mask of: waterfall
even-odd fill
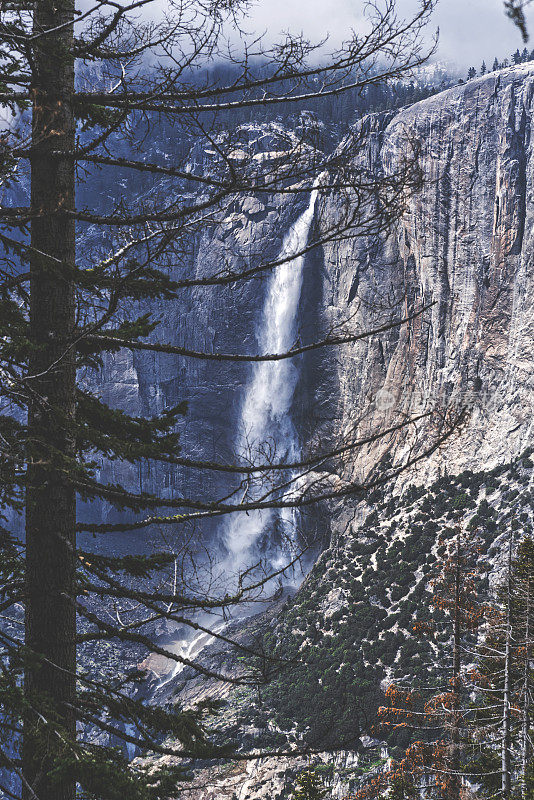
[[[254,365],[251,378],[246,388],[237,431],[238,449],[245,444],[247,454],[257,455],[257,460],[262,460],[262,451],[269,450],[275,461],[294,460],[299,456],[298,438],[290,414],[290,410],[298,377],[298,370],[291,358],[278,361],[259,362]],[[291,258],[306,247],[315,209],[317,190],[313,189],[306,209],[294,223],[283,241],[279,259],[291,259],[280,264],[271,274],[257,335],[260,350],[265,353],[283,353],[289,350],[295,342],[296,324],[300,301],[305,255]],[[293,509],[253,511],[247,515],[235,514],[230,518],[225,535],[225,543],[227,550],[227,566],[239,571],[254,555],[254,550],[264,530],[278,518],[285,534],[295,525],[296,515]],[[274,559],[272,566],[282,566]]]
[[[194,631],[190,630],[186,634],[184,638],[176,641],[167,649],[172,652],[188,660],[192,660],[209,644],[213,641],[213,637],[210,633],[202,632],[192,635]],[[175,662],[174,666],[170,672],[162,676],[158,684],[158,691],[170,683],[185,669],[185,665],[179,662]],[[200,619],[215,633],[219,633],[226,627],[226,623],[220,620],[215,624],[209,614],[203,614]]]
[[[276,462],[297,460],[299,456],[298,437],[289,414],[299,373],[291,358],[278,361],[254,363],[250,380],[246,387],[237,429],[237,446],[239,450],[246,443],[245,455],[262,450],[266,442]],[[297,219],[283,240],[279,259],[289,258],[271,273],[257,335],[258,343],[264,353],[284,353],[294,345],[297,319],[300,300],[305,256],[292,257],[306,247],[315,209],[317,190],[313,189],[306,209]],[[296,525],[297,512],[294,508],[275,510],[260,510],[245,514],[237,513],[232,515],[225,527],[224,538],[227,554],[218,570],[220,577],[236,574],[254,559],[259,541],[268,524],[273,527],[277,520],[284,534],[289,537]],[[189,631],[184,638],[175,642],[169,649],[189,659],[194,659],[214,639],[208,634]],[[212,615],[206,613],[199,615],[203,623],[219,634],[227,626],[220,619],[215,623]],[[176,663],[171,671],[160,679],[158,689],[162,689],[183,671],[183,665]],[[269,558],[271,569],[282,568],[287,556],[283,548]],[[251,614],[251,609],[241,608],[241,616]],[[249,493],[254,497],[254,486]]]

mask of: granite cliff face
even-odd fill
[[[525,448],[532,435],[534,310],[534,272],[533,265],[534,163],[532,144],[534,69],[526,65],[488,75],[441,93],[389,117],[383,116],[369,122],[370,155],[386,173],[397,170],[402,159],[413,152],[421,172],[421,187],[408,196],[403,217],[390,234],[377,240],[355,239],[324,250],[323,314],[335,320],[355,307],[360,326],[370,328],[391,312],[375,310],[397,301],[400,316],[432,303],[432,308],[400,329],[347,347],[337,362],[338,390],[336,411],[340,425],[346,426],[366,407],[373,422],[390,421],[398,414],[437,406],[468,406],[467,426],[431,464],[434,469],[445,463],[450,471],[499,463]],[[330,197],[318,211],[327,217],[336,213],[336,197]],[[365,467],[370,466],[391,442],[384,442],[366,456]],[[406,446],[401,436],[396,446]],[[351,148],[350,138],[341,147]]]

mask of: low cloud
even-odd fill
[[[440,30],[438,58],[454,62],[463,66],[479,66],[483,59],[492,63],[495,56],[501,59],[506,57],[518,47],[522,50],[523,46],[520,33],[505,16],[503,9],[503,0],[441,0],[428,27],[429,41],[438,26]],[[320,39],[329,33],[332,44],[339,44],[347,35],[351,27],[357,28],[361,23],[364,5],[363,0],[260,0],[251,8],[251,16],[245,27],[251,32],[267,31],[269,39],[275,39],[278,33],[287,30],[297,33],[302,32],[311,39]],[[397,0],[399,13],[407,17],[416,7],[414,0]]]

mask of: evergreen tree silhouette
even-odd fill
[[[314,768],[310,767],[298,774],[297,781],[297,785],[292,795],[292,800],[321,800],[326,797],[327,793],[323,786],[323,782]]]

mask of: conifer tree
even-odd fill
[[[326,797],[328,793],[324,787],[321,779],[315,768],[310,767],[300,772],[297,778],[297,783],[294,791],[292,795],[292,800],[320,800]]]
[[[259,67],[246,49],[229,81],[209,78],[208,63],[224,56],[224,32],[244,10],[240,2],[179,0],[151,19],[148,0],[77,7],[72,0],[4,4],[0,21],[2,58],[1,97],[17,124],[2,137],[4,182],[16,184],[11,200],[0,208],[0,240],[6,257],[0,276],[0,359],[2,508],[25,512],[25,543],[7,523],[2,533],[2,612],[13,612],[13,626],[2,632],[2,763],[17,780],[1,788],[8,797],[22,791],[25,800],[73,800],[77,784],[86,796],[143,800],[176,794],[176,783],[185,777],[189,758],[226,756],[227,748],[210,744],[203,722],[209,703],[190,711],[149,706],[135,690],[140,673],[114,674],[98,646],[112,642],[157,654],[216,679],[235,680],[157,644],[150,630],[154,621],[165,620],[203,630],[194,612],[226,609],[255,596],[269,577],[246,569],[227,593],[195,592],[179,574],[171,581],[174,553],[167,551],[147,556],[121,555],[78,547],[77,532],[100,536],[178,526],[238,512],[312,504],[323,498],[350,495],[366,487],[351,483],[340,489],[310,487],[287,497],[287,469],[295,475],[364,443],[358,439],[312,455],[297,463],[202,461],[180,451],[177,423],[186,410],[183,402],[151,418],[136,417],[106,403],[92,388],[90,377],[113,353],[141,351],[232,362],[289,359],[312,348],[342,344],[376,332],[336,334],[280,354],[202,353],[157,340],[157,323],[142,306],[153,299],[171,300],[190,287],[231,286],[277,268],[281,260],[257,259],[236,272],[216,263],[210,275],[193,276],[170,269],[182,260],[192,233],[223,221],[233,203],[246,196],[308,194],[324,172],[332,176],[324,192],[342,188],[348,199],[344,214],[291,259],[337,236],[370,235],[385,229],[399,215],[400,200],[418,180],[410,163],[386,179],[332,154],[317,155],[298,134],[274,164],[260,160],[239,124],[241,113],[287,107],[398,79],[427,59],[420,35],[434,2],[423,0],[411,21],[400,21],[391,2],[375,15],[364,39],[356,35],[327,61],[316,61],[314,48],[300,37],[289,36],[278,45],[262,49]],[[234,475],[238,486],[268,474],[269,490],[264,497],[245,495],[244,500],[164,495],[102,480],[101,464],[106,461],[137,465],[140,461]],[[185,152],[172,164],[141,152],[154,126],[170,123]],[[77,518],[76,502],[105,504],[123,514],[120,522]],[[129,763],[115,741],[170,759],[161,769]],[[114,197],[96,198],[101,205],[89,207],[81,188],[103,170]],[[125,173],[149,180],[149,190],[131,200],[122,195],[117,177]],[[95,669],[87,673],[77,657],[77,647],[90,644],[96,648]],[[24,608],[25,636],[20,633],[20,608]],[[250,674],[238,680],[258,680]]]
[[[528,536],[520,544],[515,565],[514,614],[516,621],[516,637],[519,657],[522,662],[522,685],[520,691],[521,724],[520,751],[520,770],[523,798],[527,795],[530,768],[533,750],[531,734],[532,718],[531,713],[534,688],[534,668],[533,657],[534,635],[534,541]]]
[[[465,532],[459,526],[447,540],[442,539],[441,544],[447,548],[446,554],[436,567],[432,585],[432,616],[429,622],[414,623],[414,635],[438,640],[446,639],[447,645],[439,644],[440,679],[429,679],[424,688],[411,688],[413,677],[407,676],[408,689],[400,683],[391,684],[385,693],[387,704],[379,709],[379,721],[390,737],[400,731],[408,731],[412,742],[401,756],[391,760],[390,767],[366,782],[357,794],[358,800],[365,800],[385,796],[397,786],[405,787],[407,798],[424,791],[437,800],[459,800],[462,792],[462,765],[469,711],[469,680],[466,674],[467,661],[464,654],[475,633],[484,619],[485,607],[479,600],[475,582],[476,567],[480,554],[480,542],[475,532]]]
[[[470,759],[471,769],[487,770],[487,778],[482,777],[481,781],[490,795],[495,789],[497,776],[501,795],[510,796],[518,789],[526,797],[532,751],[531,702],[534,685],[532,650],[534,639],[532,632],[534,619],[531,601],[534,577],[534,544],[528,536],[520,543],[516,557],[512,558],[513,539],[510,534],[505,581],[490,608],[486,633],[476,653],[477,665],[472,677],[476,700],[474,704],[472,728],[470,734],[473,741]]]

